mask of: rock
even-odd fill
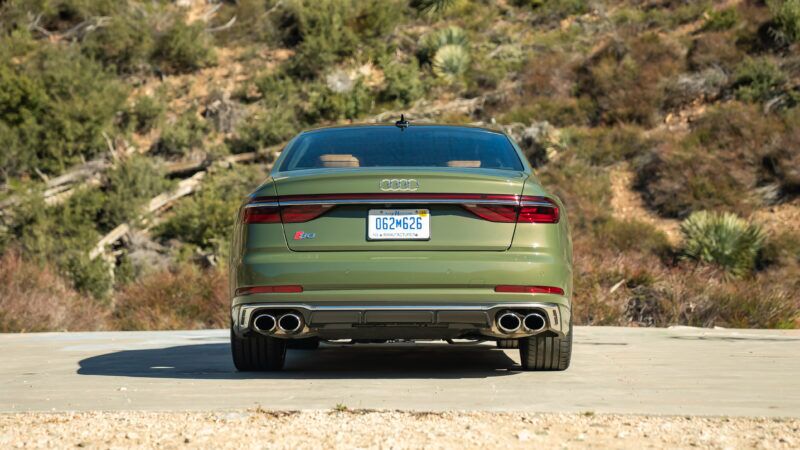
[[[246,115],[246,111],[238,102],[230,100],[229,94],[215,91],[206,100],[205,108],[202,115],[212,126],[216,130],[223,133],[228,133],[232,132]]]
[[[520,124],[511,125],[506,131],[514,137],[531,163],[535,168],[541,167],[547,163],[555,157],[561,147],[560,134],[558,130],[547,121],[533,122],[530,126],[525,127]]]

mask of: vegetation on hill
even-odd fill
[[[402,111],[413,120],[480,124],[505,129],[521,143],[543,183],[565,200],[574,230],[576,266],[575,316],[580,324],[688,325],[746,327],[800,327],[800,28],[800,1],[542,0],[216,0],[9,0],[0,4],[0,330],[177,328],[226,325],[225,260],[229,227],[241,198],[264,178],[279,146],[299,130],[324,124],[392,119]],[[630,174],[631,186],[618,187],[611,181]]]

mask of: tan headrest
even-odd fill
[[[357,158],[350,154],[324,154],[319,157],[322,167],[331,168],[354,167],[360,167],[360,162]]]
[[[473,168],[477,168],[481,167],[481,160],[452,160],[447,162],[447,167]]]

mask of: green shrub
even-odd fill
[[[739,22],[739,15],[737,9],[732,7],[733,8],[729,8],[718,10],[712,10],[709,14],[709,16],[706,22],[703,26],[703,30],[708,31],[724,31],[733,28]]]
[[[118,225],[138,217],[144,204],[155,196],[168,190],[172,184],[165,178],[164,169],[146,157],[132,157],[119,164],[106,174],[106,181],[102,189],[92,191],[99,199],[99,207],[93,221],[100,231],[105,232],[109,231]]]
[[[697,71],[709,68],[715,68],[719,67],[729,73],[741,62],[744,57],[744,53],[736,46],[736,37],[729,32],[710,32],[700,34],[691,43],[687,57],[690,69]]]
[[[229,238],[237,211],[244,197],[257,187],[265,175],[257,167],[236,166],[231,170],[214,174],[204,181],[202,189],[189,198],[179,203],[174,209],[174,214],[156,229],[156,233],[164,239],[177,239],[207,249],[214,249],[218,251],[226,251]]]
[[[527,100],[524,104],[508,110],[500,117],[499,122],[504,123],[525,123],[547,121],[557,127],[582,126],[588,126],[592,123],[593,104],[587,98],[556,98],[540,97]]]
[[[586,14],[589,10],[589,2],[585,0],[514,0],[513,3],[515,6],[533,8],[539,17],[539,21],[548,21],[559,20],[572,15]]]
[[[146,133],[159,126],[166,111],[166,104],[159,98],[156,96],[140,96],[124,113],[122,119],[123,128],[131,129],[138,133]]]
[[[163,129],[160,139],[155,145],[155,153],[161,155],[169,157],[184,156],[194,149],[203,147],[206,134],[209,132],[209,127],[205,120],[200,117],[193,108],[180,116],[175,123],[170,124]]]
[[[5,51],[0,50],[0,98],[0,142],[13,146],[2,149],[9,161],[7,175],[16,176],[32,172],[34,167],[47,174],[54,174],[83,159],[90,159],[108,150],[103,133],[112,133],[114,115],[122,108],[127,90],[97,63],[80,54],[74,46],[38,44],[31,53],[19,59],[5,57]]]
[[[283,31],[283,44],[295,48],[295,54],[288,62],[289,73],[294,76],[307,79],[316,77],[322,72],[346,58],[354,55],[361,49],[369,55],[384,46],[383,41],[388,33],[402,22],[402,9],[398,0],[385,1],[381,0],[366,0],[362,1],[346,0],[295,0],[286,3],[279,14],[275,14],[276,25]]]
[[[152,31],[144,16],[139,12],[132,9],[111,17],[109,23],[87,34],[81,43],[81,50],[86,54],[114,68],[118,73],[130,73],[141,69],[148,61],[154,47]]]
[[[621,125],[613,128],[602,128],[574,129],[566,133],[565,144],[574,148],[577,154],[594,165],[608,165],[631,159],[642,154],[649,149],[650,143],[644,137],[642,130],[634,126],[626,125]]]
[[[670,252],[671,247],[665,233],[651,224],[635,220],[624,220],[610,219],[600,223],[594,230],[595,238],[601,243],[615,250],[624,252],[637,251],[654,254],[658,256],[665,256]]]
[[[679,142],[665,141],[648,155],[637,162],[637,186],[642,190],[645,201],[664,216],[684,218],[695,210],[722,210],[733,211],[746,215],[763,202],[755,190],[762,176],[762,153],[783,131],[782,123],[762,114],[759,107],[732,102],[710,110],[694,123],[691,133]]]
[[[265,109],[256,112],[247,117],[244,121],[236,130],[233,136],[227,140],[228,147],[234,154],[258,151],[266,147],[284,142],[296,134],[299,129],[293,110],[289,109]]]
[[[774,64],[769,59],[763,58],[756,59],[748,57],[737,66],[734,76],[733,88],[738,99],[752,102],[767,101],[780,94],[787,79],[786,75]]]
[[[768,0],[768,4],[774,20],[777,26],[775,30],[776,37],[781,41],[788,43],[794,42],[800,39],[800,0]]]
[[[630,122],[645,125],[654,125],[664,97],[663,89],[660,84],[680,71],[683,64],[679,50],[655,34],[646,34],[635,38],[620,42],[613,42],[597,53],[578,69],[577,76],[578,95],[587,95],[595,103],[599,118],[604,123]]]
[[[713,213],[705,211],[700,211],[692,214],[681,223],[681,231],[684,240],[682,251],[686,258],[718,266],[734,276],[742,276],[748,273],[754,268],[758,254],[764,243],[765,237],[759,226],[748,222],[731,213]]]
[[[192,72],[198,69],[216,64],[216,59],[211,36],[205,29],[205,24],[201,21],[190,24],[186,24],[185,17],[177,16],[173,20],[171,25],[157,37],[153,57],[163,72],[170,73],[185,73]]]
[[[418,64],[415,59],[407,63],[403,63],[391,58],[385,58],[381,65],[384,75],[384,84],[377,96],[378,101],[385,102],[391,102],[401,106],[408,105],[422,96],[424,89]]]

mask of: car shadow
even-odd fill
[[[159,348],[117,351],[84,359],[79,362],[78,374],[87,375],[187,379],[389,379],[416,378],[438,378],[442,379],[483,378],[517,374],[520,369],[519,365],[502,350],[484,345],[477,346],[419,345],[324,345],[316,350],[288,350],[285,367],[280,372],[237,372],[231,361],[230,348],[227,343],[207,343]]]

